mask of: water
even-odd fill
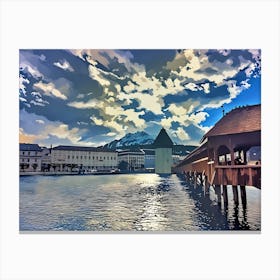
[[[260,203],[261,191],[253,187],[246,187],[248,206],[243,209],[242,205],[234,206],[231,187],[228,186],[229,203],[227,210],[222,206],[218,206],[214,192],[210,189],[210,198],[204,196],[202,192],[189,186],[176,175],[161,177],[156,174],[127,174],[129,175],[81,176],[32,176],[20,177],[20,230],[35,231],[191,231],[214,230],[260,230],[261,226]]]

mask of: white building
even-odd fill
[[[51,149],[51,165],[53,171],[73,171],[73,169],[86,170],[88,171],[94,169],[100,171],[108,171],[117,168],[118,164],[118,156],[117,152],[108,149],[100,148],[89,147],[73,146],[58,146]]]
[[[46,147],[41,147],[42,151],[41,152],[42,157],[41,158],[42,167],[41,170],[44,171],[50,171],[51,165],[51,149]]]
[[[118,154],[118,158],[119,168],[123,170],[128,170],[133,171],[141,169],[145,168],[144,167],[145,155],[144,151],[143,151],[139,149],[135,149],[131,150],[127,150],[119,151]]]
[[[154,144],[155,150],[155,172],[158,174],[171,174],[171,167],[173,163],[172,156],[172,151],[173,143],[169,136],[164,128],[162,128],[155,140],[153,146]]]
[[[19,156],[19,164],[20,172],[33,171],[41,171],[41,148],[36,144],[32,144],[20,143],[19,147],[20,151]]]

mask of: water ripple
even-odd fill
[[[260,230],[260,190],[253,188],[247,188],[247,196],[248,202],[247,207],[234,206],[231,192],[229,190],[229,204],[227,208],[218,206],[213,192],[210,193],[210,199],[204,196],[202,190],[195,190],[175,175],[164,177],[154,174],[139,174],[133,175],[83,176],[55,176],[51,177],[43,176],[20,177],[20,230],[51,231],[186,231],[209,230]]]

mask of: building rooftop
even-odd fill
[[[147,155],[155,155],[155,150],[153,150],[143,149],[143,150],[146,156]]]
[[[214,127],[207,132],[202,138],[201,142],[208,137],[223,135],[234,134],[240,133],[257,131],[261,130],[261,104],[243,107],[236,108],[228,113],[221,119],[216,123]]]
[[[173,143],[171,139],[164,128],[162,128],[155,140],[153,144],[155,148],[172,148],[173,144]]]
[[[100,152],[115,152],[115,151],[108,149],[100,147],[101,148],[94,147],[78,146],[70,146],[60,145],[53,148],[51,149],[54,150],[60,150],[73,151],[77,151]]]
[[[38,144],[34,144],[20,143],[19,145],[20,151],[41,151],[41,149]]]
[[[144,151],[140,149],[128,149],[124,150],[118,151],[118,154],[124,154],[122,155],[127,154],[132,154],[136,155],[134,154],[144,155]]]

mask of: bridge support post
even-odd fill
[[[195,170],[193,174],[194,182],[194,187],[196,190],[197,184],[197,175]]]
[[[203,187],[203,175],[204,174],[200,173],[200,186]]]
[[[237,206],[239,204],[238,193],[238,187],[233,185],[232,188],[233,192],[233,196],[234,202]]]
[[[187,184],[188,182],[188,172],[184,172],[185,176],[185,180]]]
[[[210,194],[209,193],[209,188],[210,186],[209,185],[208,178],[205,174],[204,179],[204,195]]]
[[[247,204],[246,190],[245,186],[240,186],[241,198],[242,204],[245,205]]]
[[[223,200],[225,205],[229,204],[228,203],[228,198],[227,185],[223,185]]]
[[[215,185],[215,191],[217,196],[218,204],[221,205],[221,185]]]

